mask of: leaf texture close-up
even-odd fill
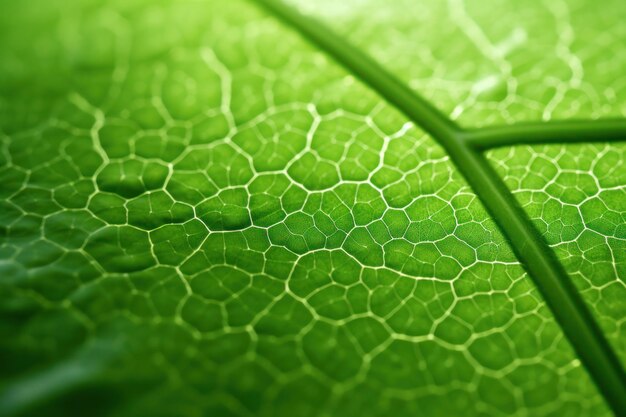
[[[626,416],[626,7],[622,0],[489,1],[253,0],[4,0],[0,22],[0,416],[251,417]]]

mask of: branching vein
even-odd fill
[[[323,50],[416,123],[442,145],[509,240],[516,254],[529,273],[571,343],[608,403],[618,416],[626,415],[626,375],[618,359],[561,264],[503,182],[482,154],[483,149],[499,146],[523,143],[542,143],[572,141],[582,142],[623,140],[626,129],[626,121],[570,122],[527,124],[470,131],[464,131],[425,100],[386,71],[383,67],[339,37],[319,22],[302,15],[276,0],[256,0],[278,18],[295,29]]]

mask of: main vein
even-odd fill
[[[323,50],[427,132],[444,147],[453,161],[509,240],[518,258],[529,273],[575,350],[609,405],[618,416],[626,416],[626,375],[619,361],[563,267],[511,193],[479,149],[478,143],[483,143],[488,147],[500,142],[504,136],[496,129],[465,131],[461,129],[435,108],[366,55],[346,42],[322,24],[295,11],[278,0],[255,0],[278,18],[295,29]],[[554,132],[531,124],[526,130],[544,138],[554,137]],[[520,130],[517,135],[510,131],[512,139],[524,138],[524,133]],[[587,138],[593,137],[592,129],[587,129]]]

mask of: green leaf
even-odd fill
[[[623,5],[616,0],[602,6],[584,1],[551,4],[462,1],[439,3],[292,0],[287,6],[274,0],[214,2],[188,0],[2,2],[0,21],[0,227],[0,370],[0,416],[90,415],[95,416],[386,416],[600,416],[621,413],[626,397],[622,366],[626,361],[626,257],[626,173],[624,149],[626,105]]]

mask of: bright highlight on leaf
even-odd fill
[[[71,1],[3,2],[0,29],[0,350],[0,415],[15,416],[459,416],[622,416],[626,407],[626,328],[626,165],[626,110],[624,6],[618,0],[600,6],[586,1],[511,4],[507,2],[452,1],[448,2],[292,1]]]

